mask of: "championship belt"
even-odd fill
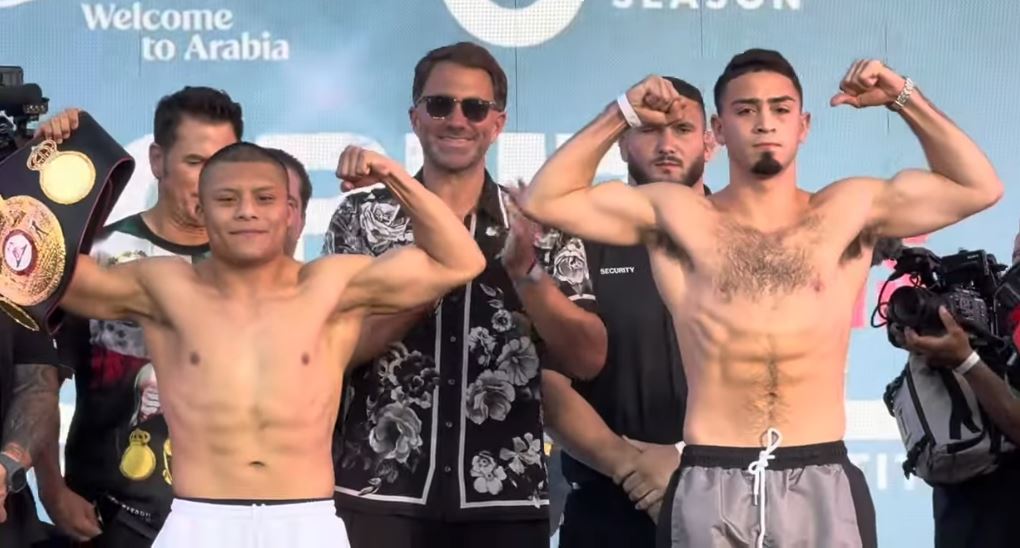
[[[0,308],[18,323],[36,332],[42,327],[50,335],[57,329],[64,315],[58,304],[72,277],[79,253],[88,254],[96,231],[104,225],[114,205],[131,177],[135,165],[132,157],[86,112],[79,112],[79,127],[60,146],[51,140],[34,140],[5,159],[0,165]]]

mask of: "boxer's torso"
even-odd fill
[[[792,212],[780,221],[773,213],[766,217],[772,225],[766,229],[755,228],[750,221],[738,219],[713,197],[671,200],[656,204],[667,243],[650,246],[651,265],[660,291],[673,316],[689,389],[684,440],[690,444],[728,446],[760,446],[764,432],[772,426],[783,434],[783,445],[801,445],[841,439],[845,428],[844,385],[847,350],[853,307],[869,271],[872,243],[865,229],[871,199],[848,184],[839,184],[812,195],[799,191]]]
[[[255,295],[228,294],[212,285],[191,264],[162,264],[157,283],[146,284],[158,311],[156,318],[143,321],[146,341],[159,377],[162,404],[173,441],[173,480],[175,496],[211,499],[299,499],[331,497],[333,489],[331,438],[339,404],[343,371],[359,335],[361,320],[360,314],[334,315],[336,300],[327,295],[315,294],[298,281],[298,263],[292,262],[276,287]],[[347,281],[335,280],[339,292]]]

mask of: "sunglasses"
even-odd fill
[[[429,116],[435,119],[442,119],[451,115],[457,102],[461,105],[461,111],[465,118],[472,122],[482,122],[492,109],[499,110],[497,103],[477,98],[458,99],[443,95],[421,97],[416,105],[425,102],[425,109]]]

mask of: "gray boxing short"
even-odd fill
[[[657,544],[659,548],[776,547],[872,548],[877,546],[874,508],[863,473],[849,461],[845,445],[841,441],[806,446],[757,448],[723,447],[689,445],[685,447],[680,465],[669,484],[659,520]]]

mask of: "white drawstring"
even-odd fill
[[[764,483],[765,473],[770,461],[776,457],[772,453],[780,446],[782,439],[781,433],[773,428],[769,428],[765,435],[766,440],[764,449],[760,451],[758,459],[749,465],[747,471],[754,476],[753,488],[754,504],[760,508],[760,531],[757,542],[757,548],[763,548],[766,531],[766,491]],[[761,500],[759,505],[759,495]]]

